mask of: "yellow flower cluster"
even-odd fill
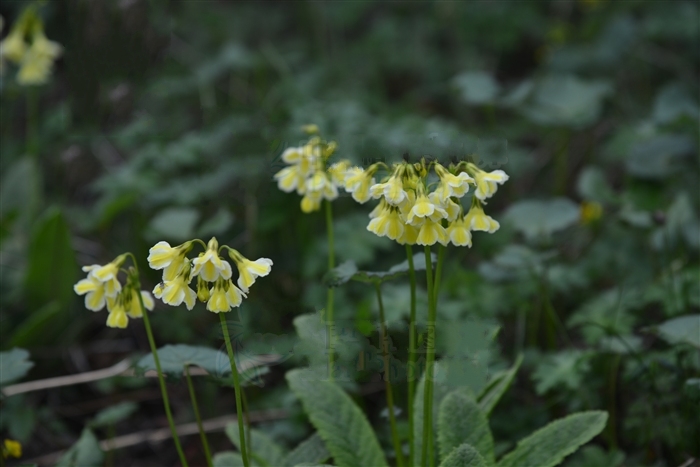
[[[379,236],[385,236],[402,244],[432,245],[438,243],[443,245],[472,246],[471,231],[495,232],[499,227],[499,223],[483,212],[483,203],[496,192],[498,185],[508,180],[508,175],[501,170],[485,172],[472,163],[462,162],[445,167],[439,163],[422,161],[416,164],[402,163],[394,164],[389,175],[377,184],[374,176],[379,169],[386,166],[382,163],[373,164],[366,169],[355,167],[348,169],[345,176],[345,188],[357,202],[364,203],[371,198],[380,200],[379,205],[369,213],[370,221],[367,229]],[[475,189],[470,209],[465,215],[461,201],[472,185]],[[436,177],[432,177],[431,169]]]
[[[94,311],[100,311],[106,306],[109,312],[106,326],[118,328],[127,328],[129,318],[142,318],[142,311],[139,293],[146,309],[153,310],[154,306],[154,299],[148,291],[138,290],[138,284],[128,275],[126,283],[123,287],[118,277],[127,254],[119,256],[114,260],[106,265],[92,265],[82,267],[83,271],[88,273],[87,277],[74,285],[74,291],[79,295],[85,295],[85,305],[87,309]]]
[[[171,306],[179,306],[184,302],[189,311],[193,308],[197,298],[201,301],[207,303],[206,309],[215,313],[230,311],[234,307],[238,307],[256,278],[266,276],[270,273],[273,262],[267,258],[260,258],[254,261],[247,259],[237,251],[225,245],[220,247],[216,238],[212,238],[206,246],[206,250],[193,259],[186,257],[197,241],[204,245],[202,240],[192,240],[172,248],[168,242],[160,241],[149,250],[148,260],[150,268],[163,271],[163,280],[152,290],[155,296]],[[220,257],[220,251],[227,248],[229,256],[237,266],[238,274],[237,287],[232,281],[232,268],[229,262]],[[197,293],[188,285],[197,277]]]
[[[45,35],[42,21],[33,7],[28,7],[17,21],[6,38],[0,42],[0,73],[4,72],[5,65],[3,61],[7,60],[18,65],[17,82],[22,85],[39,85],[47,82],[51,74],[55,60],[61,55],[63,49],[58,43],[48,40]]]
[[[279,189],[285,192],[295,191],[303,197],[301,201],[301,208],[304,213],[308,213],[319,210],[323,199],[331,201],[338,197],[338,187],[343,185],[345,174],[349,166],[349,161],[338,161],[329,166],[328,161],[338,147],[334,141],[329,142],[322,140],[317,134],[319,129],[314,125],[307,125],[303,129],[312,135],[306,144],[299,147],[289,147],[282,153],[282,160],[289,165],[273,176],[277,181]]]

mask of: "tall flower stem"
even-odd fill
[[[379,283],[375,283],[375,287],[376,291],[379,310],[380,328],[380,337],[382,345],[382,352],[384,360],[384,378],[389,418],[393,443],[397,460],[397,467],[404,467],[404,461],[401,448],[401,444],[396,425],[396,420],[394,410],[393,390],[390,377],[391,373],[387,325],[384,310],[381,292],[381,288]]]
[[[183,467],[188,467],[188,465],[178,437],[171,411],[164,378],[161,368],[161,366],[149,320],[148,313],[144,304],[142,296],[138,292],[138,296],[143,318],[143,320],[158,376],[163,403],[173,439],[180,460]],[[135,278],[138,284],[138,273],[133,273],[137,276]]]
[[[331,382],[334,378],[334,317],[333,313],[334,297],[334,289],[328,286],[327,293],[326,320],[327,324],[328,354],[328,377]],[[332,270],[335,266],[334,241],[333,229],[332,210],[331,201],[325,200],[325,212],[328,243],[328,271]]]
[[[235,394],[237,422],[238,421],[240,449],[244,467],[249,467],[250,463],[249,464],[244,426],[244,414],[242,404],[242,391],[240,386],[239,375],[236,365],[234,351],[230,339],[228,331],[226,319],[224,313],[219,313],[220,321],[230,363]]]
[[[435,357],[435,332],[436,310],[434,298],[434,287],[432,269],[432,260],[430,247],[425,245],[425,256],[428,296],[428,312],[426,354],[425,382],[424,391],[423,436],[422,445],[421,466],[433,465],[434,461],[432,445],[433,443],[432,424],[433,380],[434,374],[433,369]]]
[[[409,465],[414,466],[414,444],[413,440],[414,434],[414,419],[413,408],[415,392],[415,383],[418,376],[416,365],[416,360],[417,356],[416,349],[416,281],[412,247],[406,243],[406,251],[409,268],[410,292],[410,296],[411,302],[410,307],[409,330],[408,380],[408,411],[407,411],[409,423]]]
[[[195,392],[188,366],[185,366],[184,370],[192,404],[192,406],[204,451],[208,467],[212,467],[212,460],[209,446],[205,431],[204,431]]]

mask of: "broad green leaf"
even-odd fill
[[[683,159],[690,156],[697,151],[697,147],[692,137],[682,134],[660,134],[640,140],[631,146],[627,155],[626,164],[626,170],[635,177],[646,179],[661,179],[679,171],[682,167]]]
[[[104,454],[100,449],[98,440],[92,431],[88,428],[84,428],[80,438],[69,450],[65,452],[56,465],[56,467],[79,467],[98,466],[103,464]]]
[[[211,348],[199,346],[193,346],[182,344],[166,345],[158,349],[158,355],[163,373],[174,376],[181,377],[185,366],[195,365],[205,370],[214,376],[223,376],[230,373],[230,363],[227,354]],[[143,371],[156,370],[154,359],[152,354],[148,354],[139,360],[136,366]]]
[[[250,443],[247,447],[252,458],[256,459],[260,459],[259,463],[263,462],[271,466],[279,466],[283,465],[283,460],[286,454],[283,448],[265,433],[256,429],[251,429],[249,433],[250,438]],[[225,430],[227,436],[234,445],[240,450],[240,437],[237,423],[228,423]]]
[[[655,100],[653,112],[652,116],[655,121],[661,124],[671,123],[684,116],[696,119],[700,116],[700,110],[694,96],[679,83],[672,83],[662,88]]]
[[[449,393],[440,404],[438,419],[438,440],[441,458],[446,460],[450,453],[464,443],[471,445],[489,464],[493,464],[495,460],[493,439],[486,416],[473,398],[458,389]]]
[[[700,314],[683,316],[671,319],[652,329],[656,333],[663,339],[670,344],[674,345],[683,344],[688,344],[700,349]]]
[[[519,442],[514,450],[504,456],[497,465],[497,467],[521,467],[525,466],[552,467],[562,462],[565,457],[575,452],[578,448],[592,439],[604,429],[608,418],[607,412],[599,411],[589,411],[577,413],[555,421],[538,430],[531,435]]]
[[[489,467],[490,464],[486,462],[476,449],[468,444],[466,443],[454,449],[444,460],[440,465],[440,467]]]
[[[8,351],[0,352],[0,386],[2,386],[15,381],[24,377],[34,365],[34,363],[28,359],[30,355],[28,351],[20,348],[14,348]]]
[[[239,453],[231,451],[226,451],[215,454],[212,460],[213,467],[244,467],[244,463],[242,458]],[[253,461],[250,463],[254,466],[259,465]]]
[[[59,209],[50,209],[35,226],[29,248],[29,259],[28,268],[25,280],[25,287],[29,309],[35,309],[55,300],[64,308],[76,298],[72,287],[77,281],[78,268],[71,242],[71,236],[68,225]],[[53,318],[52,322],[58,323],[57,318]]]
[[[605,178],[604,172],[601,168],[593,166],[586,166],[581,172],[577,181],[576,190],[579,195],[584,199],[603,203],[614,202],[616,199],[616,195]]]
[[[324,441],[336,464],[340,467],[374,466],[378,467],[387,466],[381,447],[366,417],[353,401],[340,387],[328,381],[320,380],[307,370],[292,370],[286,374],[287,381],[294,392],[301,400],[306,413]]]
[[[99,411],[94,418],[89,424],[92,427],[102,427],[116,424],[117,423],[130,417],[138,408],[138,404],[130,401],[126,401]]]
[[[234,216],[226,209],[222,207],[217,212],[217,213],[203,223],[197,230],[197,236],[207,238],[214,235],[221,235],[234,223]]]
[[[490,103],[494,101],[500,92],[500,87],[494,78],[492,74],[482,71],[471,71],[462,73],[454,78],[452,82],[455,87],[459,89],[462,99],[469,104],[477,105]]]
[[[364,271],[360,271],[352,260],[349,260],[330,271],[326,273],[323,280],[328,287],[337,287],[351,280],[368,283],[380,283],[400,277],[409,272],[409,262],[406,260],[392,267],[387,271],[382,272]],[[426,269],[425,256],[422,252],[414,255],[413,261],[415,271],[421,271]],[[433,253],[431,257],[434,265],[438,256]]]
[[[282,464],[287,467],[293,467],[302,464],[315,465],[319,463],[324,462],[330,458],[330,455],[323,440],[318,433],[315,433],[311,436],[303,441],[286,456]]]
[[[485,387],[477,397],[478,404],[482,411],[488,416],[504,394],[511,385],[524,357],[520,354],[511,368],[496,374],[486,387]]]
[[[548,237],[552,234],[575,224],[580,219],[580,210],[577,204],[566,198],[554,198],[549,200],[525,200],[519,201],[510,206],[504,217],[519,231],[525,235],[529,240],[534,240],[540,237]]]

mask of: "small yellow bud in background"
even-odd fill
[[[13,457],[18,458],[22,456],[22,447],[20,442],[13,440],[9,439],[5,439],[2,450],[2,458]]]
[[[302,131],[310,135],[314,134],[318,134],[320,131],[318,126],[314,124],[309,124],[301,126]]]
[[[600,203],[596,202],[591,202],[585,201],[581,203],[580,210],[580,215],[581,223],[586,224],[591,224],[596,222],[601,218],[603,213],[603,209]]]

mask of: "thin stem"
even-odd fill
[[[239,374],[236,365],[234,351],[231,344],[225,317],[223,313],[219,313],[220,321],[230,363],[235,394],[237,419],[239,431],[239,438],[241,455],[244,463],[244,467],[248,467],[250,465],[247,452],[244,425],[244,415],[242,405],[241,389],[239,379]]]
[[[208,466],[211,467],[213,466],[210,450],[205,431],[204,431],[200,414],[195,392],[188,366],[185,366],[184,369],[189,392],[195,417],[200,436]]]
[[[424,389],[423,438],[422,447],[421,466],[427,466],[433,464],[433,460],[428,458],[430,452],[432,453],[433,436],[432,435],[432,412],[433,390],[433,367],[435,356],[435,308],[432,271],[432,260],[430,247],[425,245],[425,256],[428,296],[428,314],[427,331],[426,354],[425,384]]]
[[[153,355],[158,377],[164,407],[169,424],[174,443],[180,460],[183,467],[188,467],[188,465],[178,437],[171,411],[164,378],[161,368],[160,362],[151,328],[147,310],[144,305],[141,293],[137,293],[142,313],[143,320],[152,354]]]
[[[249,449],[251,457],[260,464],[260,461],[256,455],[252,442],[252,438],[251,435],[252,431],[250,418],[249,413],[249,408],[245,392],[242,391],[241,396],[242,396],[243,408],[245,417],[246,431],[247,448]]]
[[[416,365],[416,331],[415,327],[416,323],[416,281],[412,249],[411,245],[406,244],[406,251],[409,268],[410,294],[411,302],[409,324],[409,349],[408,380],[408,411],[407,411],[409,423],[409,465],[414,466],[414,422],[413,407],[415,392],[415,382],[418,377]]]
[[[380,284],[375,282],[379,310],[380,328],[380,337],[382,344],[382,352],[384,360],[384,378],[389,417],[392,439],[397,461],[397,467],[403,467],[404,463],[403,455],[401,449],[401,444],[397,429],[394,408],[393,391],[390,378],[391,371],[390,366],[390,360],[388,344],[388,335],[382,298]]]
[[[328,352],[328,377],[331,382],[334,378],[334,318],[333,314],[334,296],[334,289],[328,286],[327,291],[326,320],[327,324]],[[332,270],[335,266],[334,242],[331,201],[325,200],[325,212],[328,243],[328,271]]]

